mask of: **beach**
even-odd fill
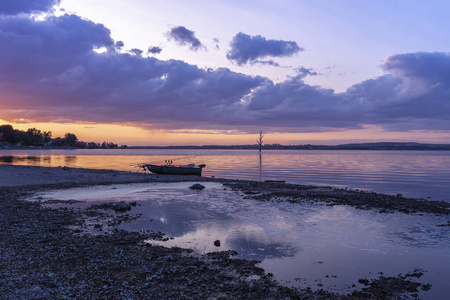
[[[414,213],[428,213],[448,215],[450,204],[443,202],[407,199],[399,195],[393,196],[343,189],[285,184],[280,182],[259,182],[183,176],[159,176],[110,170],[93,170],[61,167],[57,168],[0,165],[0,221],[2,230],[0,234],[0,295],[11,299],[97,298],[140,299],[156,298],[161,299],[237,299],[241,298],[262,299],[291,299],[295,298],[328,299],[351,299],[416,297],[419,291],[430,289],[429,285],[412,280],[422,277],[419,271],[393,277],[380,276],[374,280],[361,279],[365,287],[350,294],[342,295],[323,290],[302,289],[287,287],[274,280],[272,276],[257,265],[259,261],[238,259],[234,251],[215,252],[199,254],[189,249],[163,247],[142,242],[149,239],[158,240],[168,239],[164,232],[132,232],[120,230],[93,235],[74,229],[94,215],[100,219],[105,216],[97,210],[78,211],[65,208],[49,209],[43,203],[24,201],[36,193],[48,190],[101,185],[155,182],[186,182],[201,183],[207,181],[219,182],[253,201],[266,201],[273,199],[300,204],[315,201],[332,205],[348,205],[361,209],[372,209],[384,213],[395,211],[407,214]]]

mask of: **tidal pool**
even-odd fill
[[[195,249],[199,254],[213,251],[236,250],[241,258],[261,260],[260,266],[274,275],[284,285],[316,289],[322,288],[339,293],[345,293],[364,286],[357,281],[363,278],[372,279],[381,276],[395,276],[423,269],[424,275],[418,281],[432,284],[431,290],[419,292],[422,298],[443,299],[450,294],[448,283],[450,276],[450,228],[447,224],[449,216],[437,216],[429,214],[411,215],[400,213],[379,213],[374,210],[360,210],[347,206],[330,206],[319,204],[295,204],[284,202],[261,202],[244,198],[238,193],[226,188],[221,183],[201,182],[206,188],[200,191],[189,189],[193,182],[155,183],[100,186],[52,191],[38,194],[34,199],[44,200],[78,200],[87,202],[73,204],[69,206],[82,209],[94,204],[121,201],[138,203],[128,214],[142,214],[138,219],[118,225],[118,229],[133,230],[149,230],[165,232],[170,239],[164,242],[148,241],[149,243]]]

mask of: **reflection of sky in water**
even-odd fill
[[[156,244],[191,248],[203,253],[230,249],[239,252],[239,257],[262,260],[261,266],[273,274],[284,284],[316,288],[318,283],[330,290],[343,292],[351,290],[350,286],[361,278],[376,278],[381,271],[386,276],[394,276],[420,269],[429,271],[420,281],[433,284],[432,289],[424,295],[431,298],[450,293],[450,288],[446,286],[446,278],[450,278],[450,248],[449,227],[439,227],[435,225],[447,223],[448,218],[428,215],[412,216],[398,213],[386,214],[360,210],[344,206],[321,206],[309,204],[273,203],[242,199],[239,195],[217,183],[203,183],[207,188],[201,191],[194,191],[187,188],[194,183],[153,183],[142,184],[106,186],[48,192],[42,197],[62,200],[117,201],[137,201],[140,205],[132,209],[131,213],[143,214],[139,220],[119,226],[124,229],[131,230],[145,229],[164,232],[173,239]],[[220,240],[220,248],[214,245],[214,240]]]
[[[450,151],[393,151],[301,150],[286,150],[266,151],[260,156],[257,151],[239,150],[135,149],[57,149],[9,150],[5,149],[0,152],[0,164],[33,165],[55,167],[61,166],[130,171],[139,171],[135,164],[144,163],[152,163],[159,164],[170,158],[175,164],[206,163],[207,167],[202,172],[203,176],[257,180],[272,179],[301,184],[328,185],[355,188],[391,194],[402,194],[409,197],[431,198],[435,200],[450,201],[449,185],[450,177]]]

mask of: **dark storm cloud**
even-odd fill
[[[59,4],[60,0],[0,0],[0,15],[15,15],[21,13],[29,13],[43,11],[47,11],[55,5]]]
[[[162,52],[162,48],[154,46],[152,47],[153,46],[149,47],[148,52],[146,53],[157,54],[158,54]]]
[[[182,46],[189,45],[190,49],[196,51],[204,47],[203,45],[198,38],[195,37],[195,32],[188,29],[182,26],[178,26],[173,28],[167,33],[167,36],[171,39],[175,40],[175,42]]]
[[[292,41],[269,40],[259,35],[251,36],[241,32],[234,36],[230,44],[231,48],[227,55],[228,60],[236,62],[239,65],[247,64],[262,58],[271,57],[281,57],[290,56],[304,50],[298,46],[296,42]]]
[[[383,65],[386,75],[356,84],[343,93],[336,93],[332,90],[306,84],[303,80],[307,76],[317,75],[313,70],[302,67],[296,70],[297,74],[282,82],[275,83],[266,78],[235,73],[226,68],[212,69],[202,69],[178,60],[161,61],[155,58],[118,52],[123,44],[112,39],[109,30],[103,26],[73,15],[53,16],[40,21],[34,20],[22,15],[0,18],[0,118],[11,122],[21,118],[34,121],[83,121],[109,123],[127,123],[145,127],[169,129],[220,129],[244,131],[249,128],[268,129],[272,128],[292,132],[300,132],[342,130],[360,127],[364,124],[374,124],[390,130],[432,129],[447,130],[450,126],[450,55],[445,53],[419,53],[394,55],[387,58]],[[106,48],[106,52],[98,53],[93,49]]]

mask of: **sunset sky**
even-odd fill
[[[80,140],[101,142],[105,140],[127,145],[161,145],[254,144],[260,129],[265,133],[265,143],[297,144],[340,144],[349,142],[402,141],[450,143],[450,39],[448,35],[450,2],[442,0],[419,1],[401,0],[314,0],[203,1],[167,0],[0,0],[0,124],[12,124],[15,128],[25,130],[31,127],[52,131],[54,136],[62,136],[67,132],[76,133]]]

